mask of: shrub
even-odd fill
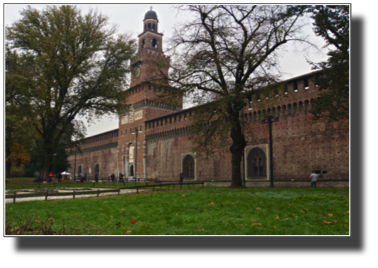
[[[12,166],[10,172],[10,177],[24,177],[24,169],[25,168],[21,167]]]

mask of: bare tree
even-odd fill
[[[225,147],[228,143],[232,158],[232,182],[231,187],[242,187],[241,172],[241,163],[242,153],[246,145],[246,140],[242,131],[242,119],[240,115],[242,109],[251,101],[256,100],[262,95],[273,98],[279,93],[277,89],[264,92],[263,88],[269,88],[277,84],[278,78],[277,66],[279,48],[290,41],[303,41],[300,31],[301,26],[298,21],[303,12],[293,12],[287,6],[257,5],[191,5],[178,7],[179,11],[191,12],[194,16],[193,20],[176,28],[171,41],[171,70],[168,77],[156,67],[153,76],[155,80],[168,81],[175,91],[170,90],[168,94],[189,96],[194,104],[209,103],[199,106],[194,117],[194,121],[191,138],[195,145],[195,149],[198,153],[211,154],[216,147]]]

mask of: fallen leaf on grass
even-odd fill
[[[331,224],[333,222],[328,222],[324,220],[322,222],[326,224]]]
[[[113,216],[110,216],[110,218],[113,218]]]
[[[308,213],[304,210],[300,211],[303,213]]]
[[[329,213],[328,216],[332,217],[334,215],[331,213]]]
[[[334,223],[337,223],[337,220],[333,220]]]
[[[123,207],[121,210],[125,210]]]
[[[275,226],[273,226],[273,229],[276,230],[278,228]]]
[[[255,209],[260,210],[260,208],[258,207]]]
[[[129,230],[126,232],[127,234],[132,232],[133,231]]]
[[[259,223],[253,223],[250,225],[259,225],[259,226],[263,224]]]
[[[274,219],[279,219],[279,218],[278,214]]]

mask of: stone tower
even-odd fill
[[[163,73],[168,74],[169,62],[169,57],[164,55],[162,44],[163,38],[163,34],[158,32],[158,28],[159,21],[156,12],[151,9],[145,14],[143,22],[143,32],[138,36],[139,42],[138,53],[131,61],[132,75],[127,102],[132,105],[130,112],[119,119],[118,159],[118,170],[126,176],[136,176],[142,178],[146,178],[146,164],[145,121],[166,115],[176,111],[182,108],[182,101],[175,107],[169,107],[159,102],[154,89],[158,86],[166,83],[155,79],[154,70],[158,67]]]

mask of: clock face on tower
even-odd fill
[[[138,66],[135,68],[134,76],[135,74],[135,79],[138,79],[140,77],[141,73],[141,68],[142,67]]]

